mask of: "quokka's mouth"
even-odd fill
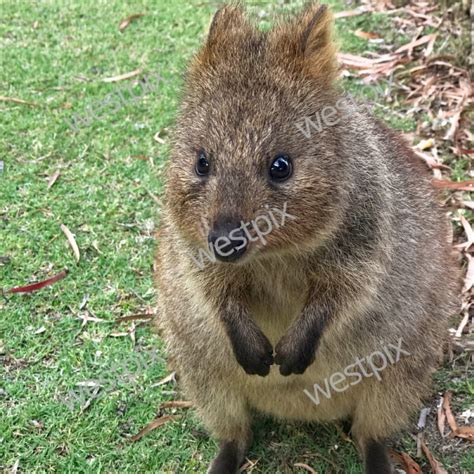
[[[235,262],[241,259],[241,257],[245,254],[247,250],[247,246],[244,246],[239,249],[235,248],[236,249],[230,249],[226,250],[221,248],[219,253],[217,250],[214,251],[216,259],[222,262],[230,263]]]

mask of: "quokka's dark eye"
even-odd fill
[[[269,171],[270,178],[274,181],[278,181],[279,182],[287,180],[291,176],[293,169],[292,161],[288,155],[282,154],[278,154],[273,160],[270,166]]]
[[[198,152],[197,160],[195,166],[195,171],[198,176],[205,176],[209,173],[210,165],[205,152],[202,150]]]

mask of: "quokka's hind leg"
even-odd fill
[[[232,474],[237,473],[239,468],[244,460],[245,454],[248,448],[248,444],[243,445],[240,441],[224,441],[220,443],[220,448],[218,454],[209,467],[208,474]]]
[[[380,381],[375,378],[367,378],[359,386],[354,387],[358,392],[354,399],[358,402],[352,416],[352,433],[359,446],[361,454],[364,459],[367,474],[391,474],[394,470],[383,442],[409,425],[410,415],[416,413],[421,404],[420,398],[427,388],[427,382],[430,375],[428,362],[424,368],[421,361],[415,359],[416,354],[410,350],[411,354],[405,358],[401,359],[394,365],[389,366],[379,375]]]
[[[359,395],[359,402],[353,417],[352,434],[355,439],[364,463],[366,474],[393,474],[394,470],[385,442],[388,437],[397,432],[406,424],[408,416],[403,406],[392,396],[384,396],[384,387],[373,385]]]
[[[366,474],[392,474],[394,471],[388,453],[387,447],[381,441],[370,440],[365,443],[364,457],[365,469]]]
[[[366,474],[393,474],[394,470],[388,454],[388,450],[384,441],[387,432],[387,428],[383,424],[383,417],[380,418],[380,424],[377,425],[376,421],[368,414],[369,410],[364,410],[366,416],[362,419],[360,414],[354,418],[352,428],[352,434],[356,441],[357,446],[364,463]]]
[[[208,470],[208,474],[235,474],[244,460],[252,438],[251,425],[251,418],[244,400],[227,391],[216,390],[214,391],[209,391],[206,400],[201,399],[202,404],[197,404],[198,413],[206,426],[214,438],[218,440],[220,448],[217,455],[211,464]]]

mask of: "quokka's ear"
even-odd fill
[[[247,19],[244,11],[240,3],[233,3],[225,6],[218,10],[212,19],[206,43],[197,56],[199,66],[211,66],[224,57],[231,55],[233,50],[247,38],[254,37],[254,29]]]
[[[316,3],[312,3],[299,15],[290,21],[276,26],[271,33],[271,42],[277,53],[281,53],[284,63],[293,68],[297,68],[297,72],[320,80],[324,82],[332,82],[336,77],[338,68],[336,54],[336,49],[333,39],[333,17],[327,6]]]
[[[215,14],[210,25],[206,46],[211,47],[225,40],[226,36],[235,32],[249,27],[242,7],[240,3],[235,3],[233,4],[228,4],[218,10]]]

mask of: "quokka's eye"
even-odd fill
[[[210,165],[205,152],[202,150],[198,152],[197,160],[195,166],[195,171],[198,176],[205,176],[209,173]]]
[[[269,171],[270,178],[274,181],[281,182],[287,180],[291,176],[293,169],[292,161],[288,155],[282,154],[278,154],[273,160],[270,166]]]

